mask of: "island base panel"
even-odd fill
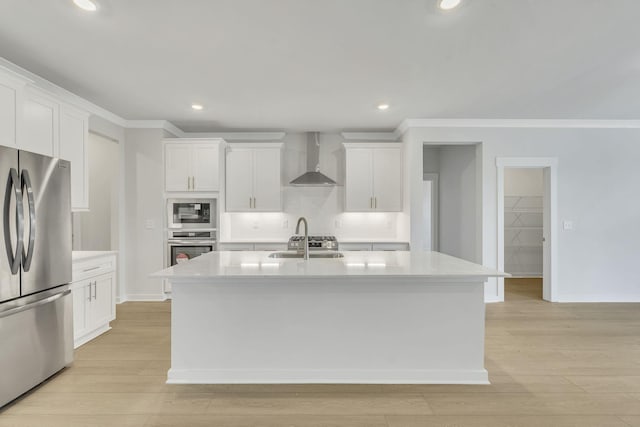
[[[389,279],[384,283],[373,280],[353,281],[326,280],[298,282],[272,280],[258,283],[254,280],[210,283],[186,283],[174,282],[172,308],[172,359],[167,383],[344,383],[487,384],[488,376],[484,366],[484,283],[422,283],[418,280]]]

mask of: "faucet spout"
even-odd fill
[[[300,217],[297,222],[295,232],[298,236],[300,233],[300,226],[302,222],[304,225],[304,229],[305,233],[304,236],[303,249],[304,259],[307,260],[309,259],[309,250],[308,245],[309,247],[308,238],[308,224],[306,218],[302,217]]]

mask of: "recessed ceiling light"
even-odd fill
[[[91,0],[73,0],[74,4],[78,7],[86,11],[90,11],[92,12],[97,10],[97,7],[96,3]]]
[[[191,106],[193,110],[195,110],[199,111],[203,109],[203,106],[199,104],[192,104],[192,106]]]
[[[389,107],[389,105],[387,104],[381,104],[376,107],[380,110],[387,110]]]
[[[453,9],[459,5],[461,1],[462,0],[439,0],[439,5],[440,9],[445,10],[449,10]]]

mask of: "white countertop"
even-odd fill
[[[101,257],[109,255],[113,255],[117,254],[117,251],[72,251],[72,262],[88,260],[89,259]]]
[[[246,278],[326,278],[337,277],[348,278],[381,276],[389,278],[396,277],[436,278],[441,279],[471,279],[508,276],[502,272],[437,252],[377,251],[342,251],[344,258],[302,260],[298,259],[269,258],[270,252],[260,251],[221,251],[207,253],[182,264],[154,273],[153,277],[167,278],[173,281],[203,281],[219,279]]]

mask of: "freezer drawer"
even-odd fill
[[[0,407],[4,405],[40,383],[73,361],[72,297],[66,286],[64,291],[24,305],[0,312],[0,369],[2,373],[2,380],[0,384]]]

